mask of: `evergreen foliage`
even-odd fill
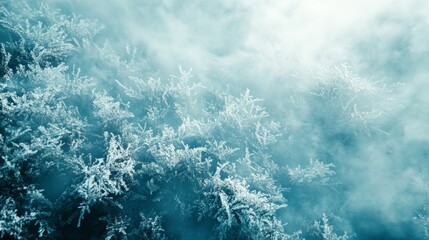
[[[334,225],[323,212],[342,212],[313,200],[323,192],[334,193],[336,185],[332,181],[338,163],[325,154],[327,160],[312,160],[305,166],[289,167],[288,159],[273,159],[281,155],[276,150],[288,137],[283,123],[274,119],[264,107],[261,99],[252,96],[249,88],[237,96],[205,86],[193,78],[192,71],[179,67],[178,73],[167,78],[148,77],[136,50],[126,47],[122,56],[106,41],[100,42],[97,34],[104,28],[96,21],[75,16],[67,16],[45,4],[26,0],[7,0],[0,3],[0,236],[5,239],[188,239],[194,235],[201,239],[300,239],[304,237],[312,239],[341,240],[352,239],[346,232],[342,235],[335,233],[349,228],[345,225]],[[391,104],[387,86],[356,76],[344,65],[325,71],[319,79],[319,84],[306,99],[325,132],[324,137],[340,134],[350,136],[363,135],[370,137],[376,133],[382,133],[384,106]],[[303,220],[289,212],[288,205],[308,207],[307,219]],[[415,221],[427,228],[427,218],[419,214]],[[368,104],[367,97],[377,99],[374,104]],[[317,110],[322,105],[327,106],[327,112]]]

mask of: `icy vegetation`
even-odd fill
[[[351,65],[342,63],[320,69],[315,73],[289,75],[291,78],[312,79],[311,84],[288,93],[281,101],[263,100],[255,96],[267,96],[254,84],[227,87],[200,80],[197,72],[176,63],[177,69],[170,74],[163,74],[162,64],[151,62],[150,52],[110,42],[108,28],[99,21],[57,9],[54,1],[4,0],[0,4],[0,239],[313,239],[336,240],[363,239],[429,239],[427,168],[421,161],[427,160],[427,141],[407,140],[404,131],[405,122],[398,119],[408,103],[398,98],[404,86],[396,82],[366,78],[353,71]],[[406,164],[407,153],[416,158]],[[388,166],[396,164],[397,169],[387,170]],[[415,146],[413,154],[406,147]]]

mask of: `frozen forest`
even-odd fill
[[[235,1],[163,0],[0,0],[0,239],[131,239],[175,239],[206,240],[210,239],[339,240],[366,239],[429,239],[429,3],[423,0],[394,1],[240,0]]]

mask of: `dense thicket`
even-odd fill
[[[239,96],[204,86],[192,78],[192,71],[179,68],[178,73],[167,79],[147,77],[143,63],[136,51],[127,47],[119,54],[104,40],[96,39],[97,33],[104,28],[94,20],[83,19],[78,16],[66,16],[46,5],[27,1],[3,1],[0,10],[0,117],[0,234],[2,238],[25,239],[244,239],[298,239],[302,237],[320,239],[349,239],[347,224],[340,221],[341,210],[333,206],[329,207],[311,199],[337,193],[342,188],[339,178],[335,178],[335,166],[324,151],[323,159],[299,159],[306,166],[296,165],[296,158],[274,159],[272,155],[285,150],[277,143],[292,139],[281,122],[272,119],[262,105],[262,100],[253,97],[247,89]],[[304,95],[313,115],[320,123],[317,130],[330,145],[338,141],[345,144],[360,136],[383,134],[383,106],[387,106],[391,100],[385,87],[354,75],[347,66],[340,66],[324,72],[313,92]],[[286,198],[295,210],[288,211]],[[425,222],[424,216],[419,215],[418,221]],[[299,214],[295,208],[306,208]],[[342,230],[334,230],[334,224]]]

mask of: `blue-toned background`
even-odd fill
[[[67,0],[48,0],[48,6],[67,16],[79,15],[83,18],[96,20],[105,27],[92,40],[100,46],[107,40],[113,50],[123,56],[128,46],[135,51],[141,79],[158,78],[165,79],[178,72],[178,66],[192,70],[192,81],[203,84],[210,91],[239,96],[248,89],[255,98],[264,99],[261,103],[272,120],[279,123],[281,135],[265,151],[280,168],[271,175],[281,189],[288,206],[276,212],[276,217],[282,221],[286,232],[291,233],[301,230],[305,239],[335,239],[315,234],[315,222],[321,221],[325,213],[339,237],[346,231],[352,239],[423,239],[427,234],[429,224],[426,206],[429,201],[429,67],[429,3],[423,0],[401,1],[386,0],[380,1],[282,1],[278,0],[260,1],[210,1],[188,0],[181,1],[93,0],[89,1]],[[176,209],[166,202],[162,214],[167,235],[185,239],[212,237],[212,221],[205,226],[173,219]],[[125,85],[132,80],[111,73],[104,63],[97,64],[90,58],[74,59],[88,76],[93,77],[97,86],[105,86],[109,95],[117,98],[121,93],[115,79]],[[310,165],[317,160],[331,165],[332,174],[311,172],[308,182],[294,179],[293,169]],[[47,194],[58,195],[64,189],[46,181],[41,185],[50,189]],[[129,110],[138,118],[139,110],[137,105],[130,105]],[[187,192],[186,188],[178,187],[167,191]],[[7,35],[2,34],[2,42],[8,42]],[[175,119],[170,119],[172,124],[177,124]]]

